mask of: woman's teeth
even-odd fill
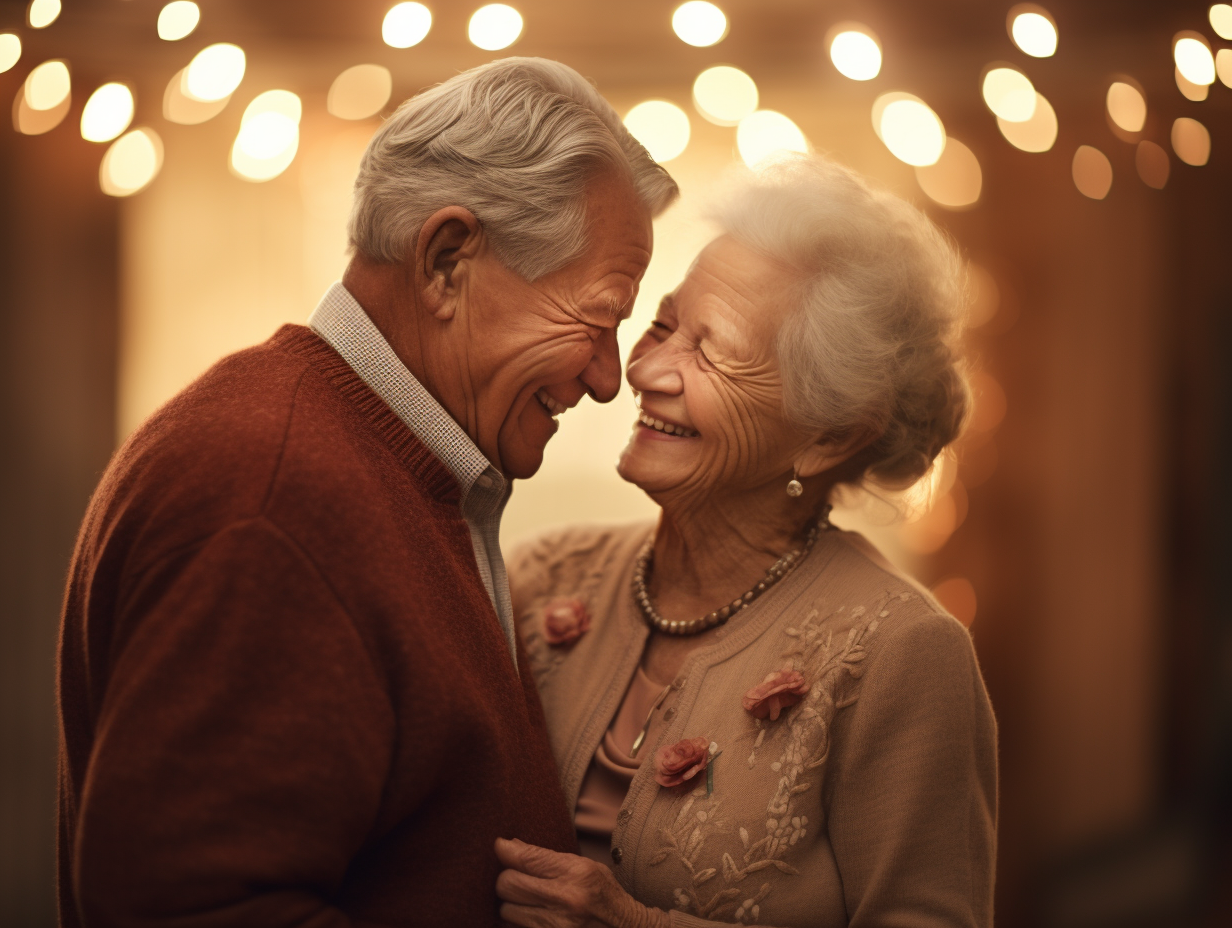
[[[552,417],[556,417],[568,410],[568,407],[556,401],[541,388],[534,394],[536,398]]]
[[[648,427],[664,433],[675,435],[682,437],[697,437],[699,433],[695,431],[654,418],[644,413],[639,415],[640,423]]]

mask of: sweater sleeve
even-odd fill
[[[996,734],[993,716],[967,631],[947,616],[931,615],[890,630],[860,682],[856,702],[837,714],[832,736],[828,830],[842,881],[851,928],[986,928],[992,924],[996,813]]]
[[[73,858],[73,885],[83,925],[203,928],[290,926],[341,928],[352,923],[327,901],[340,885],[352,857],[372,829],[390,765],[394,726],[392,708],[363,641],[313,564],[275,527],[259,519],[227,528],[192,553],[151,571],[121,607],[108,684],[95,726],[96,737],[82,793]]]

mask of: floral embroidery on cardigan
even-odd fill
[[[752,770],[768,733],[774,742],[783,741],[781,753],[769,768],[778,775],[774,792],[767,805],[763,836],[755,839],[743,824],[736,829],[743,851],[737,859],[724,850],[716,868],[699,865],[703,847],[710,834],[732,834],[731,824],[717,816],[723,800],[717,795],[705,800],[705,789],[694,790],[681,807],[671,827],[659,829],[660,846],[647,864],[654,867],[671,857],[681,863],[691,876],[690,886],[674,889],[675,907],[707,919],[734,905],[733,918],[739,923],[759,919],[762,901],[770,894],[773,885],[763,882],[755,893],[738,885],[752,874],[770,869],[789,876],[800,872],[786,860],[791,848],[808,835],[809,817],[794,808],[797,797],[816,786],[814,772],[826,764],[830,749],[830,726],[837,711],[856,702],[858,691],[852,683],[863,676],[867,640],[874,634],[893,601],[907,601],[912,593],[887,594],[871,611],[858,605],[845,615],[854,623],[837,643],[829,619],[842,617],[847,607],[841,607],[824,617],[814,608],[798,626],[783,629],[790,641],[783,654],[811,685],[802,703],[785,710],[779,722],[753,718],[747,735],[755,740],[746,765]],[[714,891],[708,881],[720,874],[724,885]]]
[[[542,688],[545,681],[567,658],[572,649],[555,646],[550,642],[542,623],[544,609],[554,600],[566,597],[577,602],[592,614],[590,607],[595,591],[604,579],[617,552],[613,550],[597,551],[598,544],[570,547],[571,538],[564,536],[522,552],[515,569],[517,573],[535,575],[530,583],[529,598],[516,613],[515,620],[537,687]],[[528,567],[527,561],[533,561],[538,571]]]

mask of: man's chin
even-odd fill
[[[499,447],[503,472],[508,479],[527,479],[533,476],[542,466],[546,445],[551,435],[538,442],[528,436],[519,435],[509,441],[500,441]]]
[[[558,420],[548,416],[533,399],[516,419],[508,420],[498,437],[497,445],[501,458],[502,471],[509,479],[526,479],[534,475],[541,467],[547,444],[560,428]]]

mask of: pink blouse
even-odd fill
[[[633,744],[655,705],[668,687],[651,680],[639,665],[617,712],[597,750],[581,786],[575,810],[575,823],[582,855],[611,866],[610,845],[619,810],[624,801],[629,786],[641,763],[650,757],[659,731],[664,723],[664,705],[653,712],[644,741],[636,757],[630,755]]]

